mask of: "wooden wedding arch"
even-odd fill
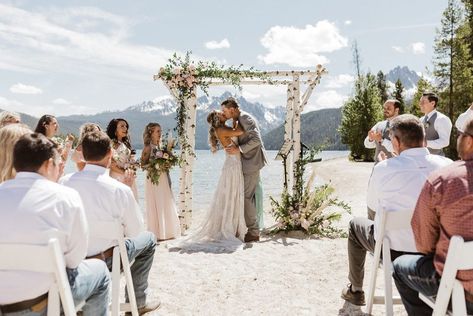
[[[238,86],[245,85],[287,85],[287,98],[285,124],[284,143],[289,144],[290,153],[285,161],[285,168],[288,181],[288,188],[294,189],[294,176],[295,164],[299,160],[301,151],[301,114],[314,89],[320,82],[322,76],[327,73],[325,68],[320,64],[314,70],[302,71],[287,71],[253,72],[246,71],[236,72],[232,70],[228,76],[238,76]],[[197,92],[199,85],[199,80],[193,79],[192,75],[195,71],[195,67],[190,70],[191,75],[183,75],[187,70],[180,67],[171,67],[171,75],[163,76],[163,67],[158,74],[153,76],[154,80],[162,80],[172,95],[177,101],[178,106],[185,107],[184,111],[185,115],[180,123],[182,124],[179,135],[180,144],[186,143],[187,150],[181,150],[183,163],[180,169],[178,205],[181,215],[181,223],[184,229],[189,229],[192,218],[192,176],[195,157],[194,152],[195,142],[197,100]],[[205,87],[212,86],[231,85],[228,80],[222,79],[222,77],[205,76]],[[306,90],[301,94],[301,85],[306,85]],[[182,93],[182,86],[191,93]],[[225,71],[219,74],[226,78]]]

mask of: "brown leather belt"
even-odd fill
[[[113,256],[113,251],[114,247],[112,247],[108,249],[93,256],[86,257],[86,259],[99,259],[105,261],[109,258]]]
[[[4,305],[0,305],[0,312],[5,313],[11,313],[29,309],[36,312],[40,311],[47,306],[48,293],[46,293],[40,296],[29,300],[25,300],[20,302]]]

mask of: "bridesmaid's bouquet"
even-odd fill
[[[155,148],[151,151],[149,161],[143,169],[147,171],[147,178],[151,180],[152,183],[156,185],[159,183],[159,179],[162,173],[167,173],[171,168],[180,164],[180,160],[178,156],[173,151],[175,145],[175,141],[170,134],[164,137],[165,141],[162,142],[160,148]]]

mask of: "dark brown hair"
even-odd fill
[[[36,127],[34,131],[36,133],[42,133],[40,134],[46,135],[46,129],[45,125],[48,125],[54,118],[55,120],[55,116],[51,115],[43,115],[39,120]]]
[[[425,92],[421,95],[424,97],[427,97],[428,101],[431,102],[435,102],[435,105],[434,105],[436,108],[439,100],[439,97],[433,92]]]
[[[233,108],[238,109],[239,107],[239,106],[235,99],[231,97],[229,97],[229,98],[221,103],[221,106],[223,106],[227,108]]]
[[[38,133],[29,133],[22,136],[17,142],[14,147],[13,160],[13,165],[17,172],[37,172],[44,162],[51,158],[59,157],[59,154],[57,150],[57,145],[42,134]]]
[[[393,136],[397,138],[401,144],[402,144],[406,147],[411,148],[421,147],[423,146],[425,134],[423,125],[418,118],[413,115],[409,114],[404,114],[398,116],[391,121],[391,125],[390,130]]]
[[[128,135],[122,139],[122,141],[130,150],[132,149],[129,137],[129,125],[127,121],[125,119],[121,118],[115,118],[117,119],[112,119],[109,123],[106,129],[107,134],[111,140],[118,140],[116,134],[116,130],[119,122],[121,121],[125,122],[127,129]]]
[[[108,135],[101,131],[90,132],[85,134],[82,140],[82,150],[85,161],[100,161],[106,156],[109,151],[111,147],[111,140]]]

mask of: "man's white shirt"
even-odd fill
[[[371,131],[382,133],[385,130],[388,120],[384,120],[377,123],[372,127]],[[368,149],[376,148],[376,141],[372,140],[372,141],[369,140],[369,136],[366,136],[364,143],[365,148],[370,148]],[[392,142],[388,139],[382,139],[381,145],[383,145],[389,152],[393,152]]]
[[[61,183],[76,190],[80,195],[84,205],[87,221],[91,223],[98,221],[112,221],[117,219],[123,223],[126,237],[134,237],[144,230],[143,218],[137,203],[130,188],[126,185],[109,176],[109,170],[103,167],[91,164],[87,164],[83,170],[72,174],[67,175],[61,179]],[[88,238],[89,239],[89,247],[87,252],[87,256],[93,256],[117,244],[112,240]]]
[[[381,215],[383,210],[392,211],[401,211],[410,210],[413,214],[418,197],[425,182],[429,174],[433,171],[452,163],[450,159],[437,155],[429,154],[428,148],[413,148],[402,151],[400,155],[380,162],[374,168],[369,182],[367,200],[368,207],[376,212],[374,227],[376,236],[377,228],[380,224]],[[398,251],[417,252],[412,229],[409,228],[405,230],[400,230],[388,233],[391,243],[391,248]]]
[[[85,257],[88,245],[88,230],[82,202],[76,191],[53,182],[36,173],[26,172],[19,172],[14,179],[3,182],[0,186],[0,243],[22,243],[27,244],[46,245],[50,237],[55,237],[59,239],[67,268],[76,268]],[[46,293],[51,285],[52,279],[48,274],[20,271],[0,271],[0,305],[8,304],[34,298]]]
[[[439,138],[435,140],[427,140],[427,147],[433,149],[442,149],[448,146],[450,142],[450,136],[452,125],[450,118],[445,115],[437,110],[434,110],[427,114],[427,121],[437,112],[437,116],[434,123],[434,129],[438,132]],[[420,118],[420,122],[424,122],[426,115],[425,115]]]

